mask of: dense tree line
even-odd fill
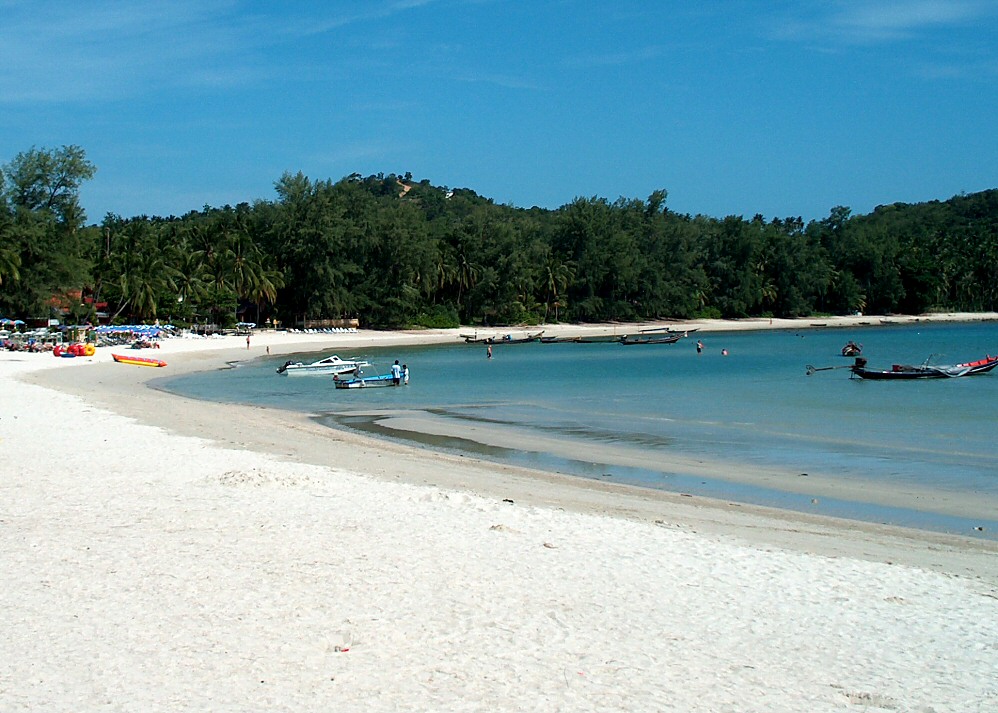
[[[105,216],[99,225],[87,225],[77,197],[81,186],[96,170],[78,146],[22,152],[0,170],[0,313],[43,318],[60,311],[69,322],[95,321],[99,305],[119,321],[167,320],[180,323],[278,320],[288,326],[307,320],[355,317],[368,327],[495,325],[702,317],[795,316],[853,313],[919,313],[929,310],[990,311],[998,308],[998,189],[915,205],[880,206],[869,215],[851,215],[849,208],[835,207],[824,220],[690,216],[668,210],[664,189],[644,199],[579,198],[556,210],[498,205],[468,189],[447,189],[404,175],[348,176],[336,182],[286,174],[276,182],[276,199],[194,211],[181,217]]]

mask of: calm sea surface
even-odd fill
[[[463,344],[336,352],[345,357],[366,358],[376,365],[366,373],[384,373],[395,358],[410,365],[412,377],[409,387],[336,391],[330,377],[285,377],[274,372],[288,357],[260,359],[225,370],[157,381],[158,387],[201,399],[268,406],[319,414],[330,427],[355,428],[387,437],[370,416],[372,412],[428,412],[437,417],[526,428],[562,441],[610,444],[659,456],[663,463],[681,454],[736,467],[746,464],[862,480],[901,489],[910,486],[937,492],[973,493],[985,501],[998,502],[998,450],[994,438],[998,400],[998,373],[969,378],[900,382],[874,382],[852,379],[843,367],[806,376],[806,365],[845,367],[852,362],[839,354],[848,339],[861,343],[871,367],[890,368],[891,363],[956,363],[998,353],[998,323],[953,325],[873,326],[855,329],[695,334],[673,345],[565,344],[496,345],[489,361],[483,346]],[[410,435],[422,445],[586,477],[738,501],[998,539],[998,514],[968,518],[916,510],[821,498],[817,507],[810,496],[712,479],[667,475],[658,471],[568,459],[547,453],[488,447],[462,439]],[[327,353],[311,353],[296,357],[312,361]],[[697,336],[706,344],[702,355],[695,350]]]

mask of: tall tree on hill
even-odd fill
[[[65,146],[58,150],[33,149],[18,154],[10,163],[0,168],[2,207],[5,213],[6,233],[3,248],[7,256],[5,272],[12,274],[11,266],[17,266],[19,280],[7,279],[0,287],[0,307],[32,317],[49,317],[51,296],[81,289],[87,280],[89,268],[80,232],[86,216],[80,205],[78,193],[81,184],[93,177],[96,169],[86,158],[82,149],[75,146]]]
[[[0,288],[6,283],[10,286],[20,280],[20,271],[21,259],[16,249],[15,242],[15,229],[13,223],[13,219],[5,205],[0,205]]]
[[[280,295],[282,309],[294,320],[305,320],[320,317],[338,316],[353,310],[355,294],[350,288],[350,276],[356,268],[353,246],[350,241],[352,223],[344,215],[346,208],[340,200],[340,192],[329,182],[313,182],[300,172],[294,175],[287,173],[275,184],[279,199],[268,240],[275,248],[278,267],[284,274],[287,287]],[[377,181],[371,185],[381,188],[382,182]]]

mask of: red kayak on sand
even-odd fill
[[[168,366],[166,362],[158,359],[148,358],[129,355],[112,354],[112,358],[118,363],[128,364],[141,366],[162,367]]]

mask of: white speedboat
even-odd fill
[[[291,375],[338,375],[356,371],[362,367],[370,366],[370,362],[355,360],[345,360],[336,355],[330,355],[320,360],[307,364],[302,362],[288,361],[276,370],[278,374]]]

